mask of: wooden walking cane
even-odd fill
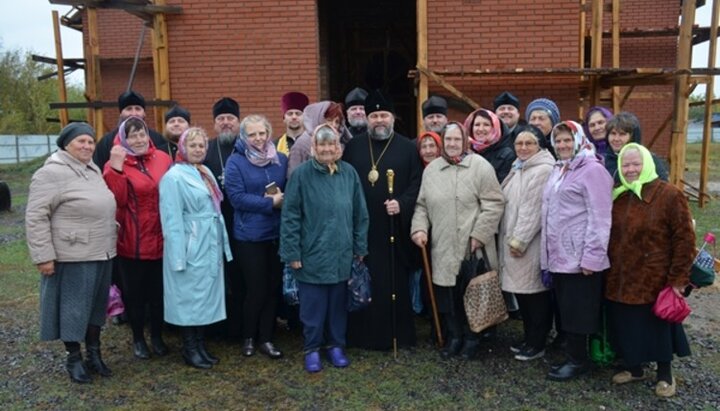
[[[391,279],[392,318],[393,356],[396,360],[398,355],[397,350],[397,324],[396,301],[395,272],[395,237],[394,216],[390,214],[390,249]],[[389,199],[393,201],[394,185],[394,172],[392,169],[388,169],[386,173],[387,178]]]
[[[425,275],[428,287],[428,291],[431,303],[432,314],[438,342],[438,345],[441,349],[444,345],[437,306],[433,287],[431,270],[427,253],[426,246],[421,247]]]

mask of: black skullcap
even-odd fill
[[[146,105],[144,97],[139,93],[131,90],[123,93],[118,97],[118,107],[120,111],[129,106],[134,105],[140,106],[144,109]]]
[[[365,100],[368,95],[367,91],[359,87],[356,87],[347,94],[345,98],[345,109],[358,105],[364,105]]]
[[[240,116],[240,111],[239,104],[234,99],[227,97],[223,97],[214,104],[213,109],[213,119],[222,114],[231,114],[239,118]]]
[[[505,91],[497,96],[494,100],[494,110],[497,110],[499,106],[506,105],[511,105],[515,107],[519,110],[520,106],[520,102],[519,99],[509,92]]]
[[[447,115],[448,106],[447,101],[443,98],[439,96],[430,96],[422,105],[422,110],[423,118],[431,114],[440,114]]]
[[[176,105],[166,112],[165,116],[165,120],[166,124],[171,118],[177,117],[181,117],[185,119],[189,124],[191,121],[191,116],[189,111],[178,105]]]
[[[381,91],[377,89],[369,93],[364,103],[365,113],[368,117],[372,113],[378,111],[386,111],[394,113],[394,108],[393,103],[382,94]]]
[[[85,134],[90,135],[94,140],[95,134],[93,129],[88,123],[82,122],[73,122],[64,127],[60,133],[56,141],[57,146],[61,149],[64,150],[67,145],[75,138],[81,135]]]

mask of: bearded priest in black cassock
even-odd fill
[[[355,137],[345,147],[343,158],[355,168],[361,178],[370,219],[368,238],[369,254],[365,259],[371,278],[372,301],[369,306],[348,316],[347,341],[349,346],[379,350],[387,350],[393,348],[393,336],[397,336],[398,346],[403,347],[414,346],[416,342],[414,320],[409,291],[409,274],[416,269],[418,250],[410,241],[410,225],[422,177],[422,165],[415,145],[406,137],[393,132],[394,117],[392,104],[378,91],[374,91],[366,98],[364,106],[368,120],[368,131]],[[394,192],[392,199],[388,191],[388,181],[386,173],[389,168],[394,171]],[[391,264],[391,217],[394,221],[394,276]],[[397,300],[392,300],[393,286]],[[393,324],[393,308],[395,312],[395,324]]]

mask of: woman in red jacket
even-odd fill
[[[163,240],[160,220],[158,183],[173,162],[167,154],[156,149],[149,137],[149,130],[140,117],[130,117],[121,124],[110,154],[110,159],[104,168],[104,179],[115,196],[117,206],[116,219],[119,225],[117,266],[123,283],[124,300],[133,334],[133,351],[136,358],[147,359],[151,356],[144,337],[145,308],[148,304],[150,309],[151,341],[153,352],[159,356],[167,355],[168,350],[161,337],[163,320],[163,283],[162,270]]]

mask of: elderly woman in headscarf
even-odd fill
[[[525,115],[527,123],[540,129],[545,137],[547,145],[548,145],[551,153],[556,159],[558,158],[554,151],[551,142],[551,133],[554,127],[560,120],[560,112],[558,107],[554,101],[546,98],[539,98],[530,102],[526,108]]]
[[[544,136],[538,128],[529,125],[516,136],[514,144],[517,157],[509,174],[501,184],[506,203],[499,235],[499,269],[503,291],[515,294],[523,322],[523,339],[510,347],[517,360],[528,361],[543,357],[545,350],[545,342],[552,323],[552,310],[551,291],[541,282],[540,267],[540,227],[543,189],[555,162],[545,145]]]
[[[164,176],[159,184],[160,212],[164,242],[163,267],[164,307],[165,321],[181,328],[183,344],[182,356],[187,364],[196,368],[209,369],[220,360],[207,351],[204,341],[204,326],[226,319],[223,264],[223,254],[228,261],[232,260],[227,233],[220,205],[223,195],[210,169],[202,164],[207,153],[208,139],[204,130],[194,127],[185,131],[179,139],[175,165]]]
[[[339,133],[330,124],[322,124],[314,130],[312,140],[312,158],[298,167],[288,185],[282,212],[280,255],[283,261],[290,265],[298,282],[300,306],[300,319],[303,324],[305,368],[309,372],[319,372],[322,368],[319,350],[325,347],[332,365],[340,369],[350,364],[345,354],[347,319],[347,285],[353,258],[362,260],[367,253],[367,235],[369,219],[362,187],[355,169],[349,164],[340,160],[341,150]]]
[[[40,340],[47,341],[59,339],[64,343],[67,354],[66,368],[72,381],[82,383],[92,382],[88,370],[110,377],[111,371],[102,360],[100,349],[101,326],[105,323],[107,302],[111,279],[112,259],[116,254],[116,244],[115,199],[102,177],[102,173],[92,160],[95,147],[94,130],[86,123],[71,123],[62,130],[57,140],[58,151],[52,154],[33,176],[30,184],[25,219],[27,241],[31,259],[41,273],[40,292]],[[80,345],[85,340],[87,363],[83,362]]]
[[[471,149],[482,156],[493,166],[498,182],[502,182],[509,173],[516,156],[512,146],[512,137],[510,133],[507,133],[507,127],[500,120],[494,112],[481,108],[471,113],[466,119],[464,123],[465,132],[468,136]]]
[[[288,156],[288,178],[299,165],[311,158],[312,142],[312,131],[322,124],[327,123],[331,125],[337,130],[340,135],[340,141],[341,147],[351,140],[352,136],[349,131],[345,128],[345,117],[342,104],[331,101],[322,101],[320,102],[307,105],[303,111],[303,121],[305,130],[301,136],[297,138]]]
[[[168,154],[155,148],[145,123],[140,117],[130,117],[121,124],[104,171],[104,179],[115,197],[117,205],[116,219],[120,225],[117,248],[118,254],[116,261],[122,283],[123,297],[133,335],[133,353],[136,358],[147,359],[151,356],[144,335],[146,304],[149,308],[152,351],[159,356],[167,355],[168,349],[162,339],[163,311],[163,287],[162,264],[163,246],[162,229],[160,219],[158,183],[173,162]]]
[[[607,252],[610,230],[612,202],[612,179],[603,167],[601,159],[596,155],[594,147],[586,137],[581,126],[574,121],[563,121],[553,128],[551,141],[558,158],[543,191],[541,238],[541,268],[551,275],[561,319],[561,326],[566,336],[567,344],[565,349],[566,361],[552,368],[547,377],[552,380],[561,381],[574,378],[588,371],[587,336],[598,331],[602,293],[602,272],[609,267]]]
[[[600,106],[594,106],[589,109],[585,117],[583,127],[586,137],[591,141],[595,148],[598,155],[604,158],[608,147],[606,123],[613,118],[613,113],[608,108]]]
[[[605,166],[607,170],[613,178],[616,186],[620,185],[620,175],[618,167],[618,154],[625,145],[632,142],[633,143],[641,144],[641,129],[639,119],[633,114],[629,112],[620,112],[609,121],[606,126],[608,137],[608,148],[605,154]],[[663,161],[651,152],[651,157],[655,166],[655,170],[661,180],[668,181],[669,176],[667,168]]]
[[[425,170],[411,225],[412,240],[419,248],[428,245],[428,234],[432,226],[432,278],[437,298],[438,310],[442,315],[443,325],[450,335],[440,354],[444,359],[460,354],[463,359],[469,360],[477,355],[480,345],[478,335],[470,330],[463,306],[464,289],[457,279],[461,263],[468,253],[475,253],[481,257],[480,248],[484,246],[487,252],[490,266],[497,267],[495,236],[503,211],[504,202],[502,192],[490,164],[485,159],[469,150],[469,143],[462,124],[453,121],[445,127],[442,136],[442,158],[430,163]]]
[[[430,131],[422,132],[416,141],[419,154],[423,164],[423,167],[427,167],[430,162],[441,156],[441,138],[436,132]]]
[[[686,197],[682,191],[658,178],[651,153],[644,147],[633,142],[623,147],[619,155],[621,185],[613,190],[612,226],[609,253],[611,267],[606,277],[605,294],[613,346],[623,360],[624,369],[612,377],[613,384],[621,384],[643,380],[649,377],[642,364],[657,362],[656,394],[662,398],[675,395],[676,386],[671,369],[673,354],[680,356],[690,355],[690,350],[682,325],[662,320],[653,314],[652,307],[662,289],[669,286],[678,296],[689,283],[689,274],[695,254],[695,238],[691,216]]]
[[[233,235],[236,249],[234,254],[238,259],[245,286],[246,294],[243,306],[243,340],[242,354],[248,357],[255,354],[256,349],[272,359],[281,358],[283,354],[272,342],[283,267],[278,254],[281,211],[283,203],[287,169],[287,156],[277,152],[271,138],[272,128],[265,116],[253,114],[244,118],[240,125],[240,134],[233,153],[227,161],[225,190],[234,209],[234,220]]]

